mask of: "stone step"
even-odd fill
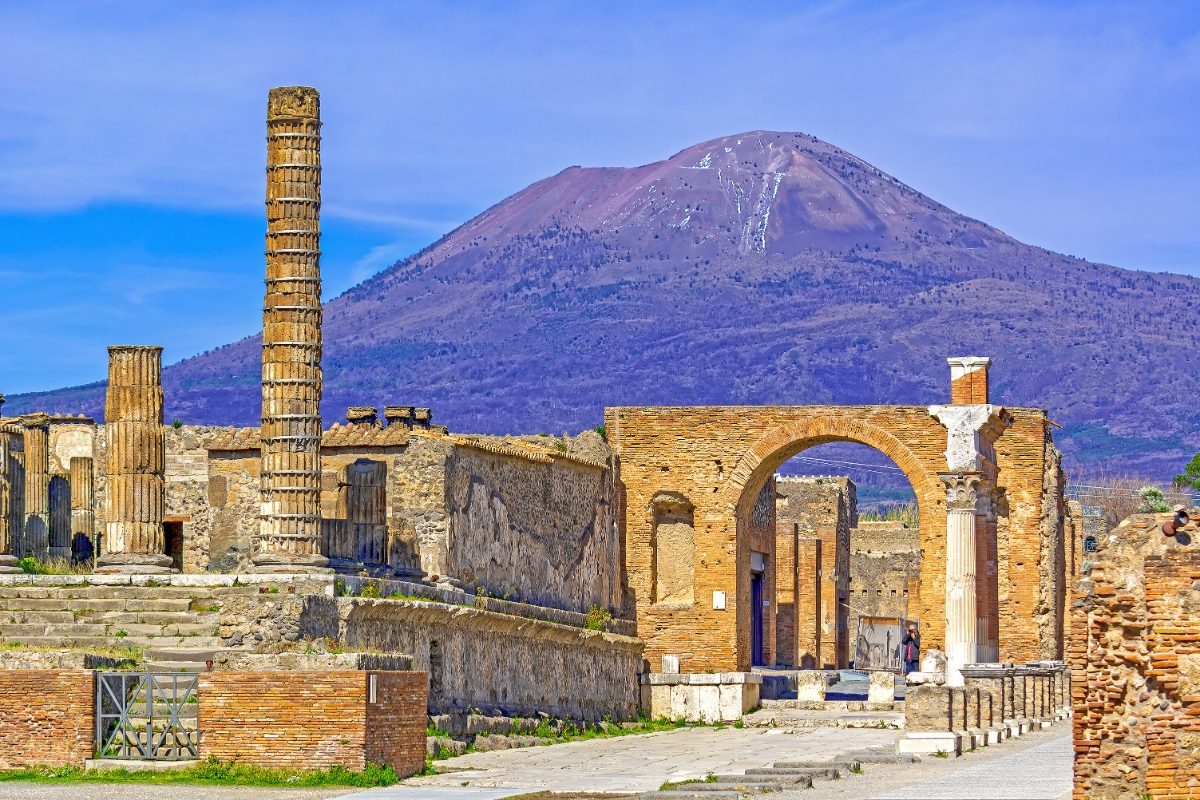
[[[0,611],[0,625],[23,624],[68,624],[75,621],[75,616],[69,611],[23,610]]]
[[[208,660],[215,658],[219,648],[215,647],[208,648],[202,647],[155,647],[146,650],[145,657],[148,662],[180,662],[204,664]]]
[[[186,611],[100,611],[92,613],[77,612],[75,622],[115,624],[148,624],[162,626],[170,626],[178,624],[194,624],[205,623],[215,627],[219,620],[219,614],[203,614]]]
[[[181,647],[187,646],[204,647],[219,647],[219,640],[214,636],[163,636],[133,636],[127,637],[122,640],[115,640],[110,637],[109,641],[120,641],[128,645],[146,648]]]
[[[213,635],[216,627],[216,622],[192,622],[188,623],[173,623],[168,625],[135,623],[106,623],[109,633],[115,635],[118,630],[124,631],[127,636],[174,636]]]
[[[918,755],[909,753],[898,753],[886,751],[857,751],[844,756],[849,760],[862,764],[906,764],[917,763],[922,760]]]
[[[717,775],[715,782],[719,784],[737,784],[743,782],[768,783],[784,786],[788,788],[809,788],[812,784],[813,776],[806,774],[751,774],[748,770],[746,774]]]
[[[687,784],[671,791],[705,792],[705,796],[710,797],[713,792],[728,792],[732,790],[740,792],[744,795],[758,795],[781,791],[785,788],[785,784],[765,782],[743,781],[732,783],[703,783]],[[790,786],[786,788],[796,788]]]
[[[77,584],[54,587],[30,586],[0,586],[0,599],[145,599],[182,599],[213,598],[219,593],[245,593],[257,591],[257,587],[143,586],[124,585],[118,586]]]
[[[770,779],[777,777],[784,777],[807,776],[814,779],[820,779],[835,780],[841,777],[841,770],[833,767],[805,768],[790,768],[769,767],[765,768],[755,768],[747,769],[745,775]]]
[[[206,663],[202,662],[184,661],[144,661],[146,670],[154,672],[186,673],[200,673],[208,671]]]
[[[854,759],[845,759],[839,758],[832,761],[791,761],[775,762],[772,768],[783,770],[830,769],[837,769],[852,773],[861,768],[861,763]]]
[[[644,792],[639,796],[639,800],[742,800],[744,794],[739,791],[718,791],[686,790],[681,788],[676,790]]]

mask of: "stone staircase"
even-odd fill
[[[163,664],[195,662],[195,656],[218,648],[217,631],[221,607],[220,593],[204,587],[80,585],[45,586],[3,585],[0,589],[0,643],[50,647],[141,647]]]
[[[898,755],[893,753],[866,750],[856,753],[847,754],[831,761],[791,761],[777,762],[769,767],[747,769],[744,773],[709,776],[706,780],[677,784],[664,789],[642,793],[639,800],[741,800],[745,798],[773,792],[812,788],[816,782],[838,780],[864,773],[864,764],[906,764],[920,760],[909,755]]]

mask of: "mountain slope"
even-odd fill
[[[1186,389],[1197,362],[1200,280],[1093,264],[1020,243],[996,229],[958,214],[845,152],[807,135],[759,131],[696,144],[667,160],[636,168],[569,168],[508,198],[432,245],[326,304],[326,416],[337,419],[349,404],[425,404],[454,429],[488,432],[561,432],[599,424],[604,405],[742,403],[936,403],[948,397],[947,355],[992,355],[993,399],[1004,404],[1045,407],[1065,429],[1055,435],[1079,464],[1119,455],[1116,469],[1167,476],[1200,447],[1196,408]],[[167,368],[168,417],[197,422],[254,424],[258,415],[259,340],[255,336]],[[12,398],[15,409],[100,412],[101,390],[94,386]]]

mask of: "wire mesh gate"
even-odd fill
[[[195,673],[139,672],[112,672],[96,674],[95,718],[96,722],[95,747],[98,758],[162,760],[198,759],[199,742],[198,677]]]

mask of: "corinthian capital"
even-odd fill
[[[956,472],[952,473],[940,473],[939,477],[947,487],[947,510],[965,510],[976,511],[981,491],[985,483],[982,474],[977,472]]]

